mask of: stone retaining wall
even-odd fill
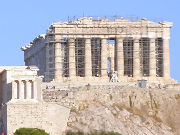
[[[70,109],[66,107],[59,105],[56,103],[52,103],[26,102],[21,101],[17,102],[9,102],[7,105],[7,117],[8,135],[13,135],[13,134],[16,130],[17,129],[25,127],[26,128],[36,128],[43,129],[48,133],[51,135],[61,135],[65,130],[67,126],[67,123],[69,115]]]

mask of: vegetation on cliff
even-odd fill
[[[85,133],[80,131],[74,132],[72,131],[68,131],[67,130],[66,135],[122,135],[116,132],[112,132],[98,131],[94,131],[89,133]]]
[[[43,130],[35,128],[21,128],[17,130],[16,131],[14,134],[15,135],[50,135]]]

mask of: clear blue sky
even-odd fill
[[[166,21],[170,21],[174,23],[174,25],[171,30],[170,51],[171,75],[172,77],[180,82],[180,0],[0,0],[0,65],[24,65],[23,56],[23,52],[20,51],[20,47],[27,44],[37,36],[40,34],[45,33],[47,29],[53,21],[54,22],[64,20],[69,16],[112,16],[116,15],[121,16],[138,16],[139,18],[144,17],[150,20]]]

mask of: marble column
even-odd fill
[[[118,72],[118,76],[119,78],[123,76],[124,76],[124,60],[123,45],[123,38],[117,38],[116,41],[116,52],[117,50],[116,55],[117,53],[116,58],[117,56],[116,61],[117,65],[116,63],[117,68],[116,68]]]
[[[114,54],[115,50],[115,45],[113,45],[110,47],[111,57],[111,63],[110,68],[112,72],[115,71],[114,66],[114,58],[115,52]]]
[[[31,99],[31,83],[28,79],[26,82],[26,99]]]
[[[46,47],[46,66],[45,79],[46,81],[50,81],[49,72],[49,44],[47,44]]]
[[[33,83],[33,92],[31,93],[33,93],[32,97],[34,98],[32,99],[37,99],[37,81],[35,80],[31,83]]]
[[[25,85],[23,81],[21,80],[19,80],[19,99],[24,99],[24,91]]]
[[[150,62],[150,77],[156,77],[156,49],[155,42],[155,38],[151,38],[150,41],[150,60],[149,58]]]
[[[69,44],[69,77],[72,78],[76,76],[76,70],[75,55],[75,42],[74,38],[69,38],[68,42]]]
[[[92,76],[92,65],[91,50],[91,39],[90,38],[86,38],[85,43],[85,77],[89,77]]]
[[[17,90],[18,86],[17,81],[13,81],[12,84],[12,99],[17,99]]]
[[[61,47],[61,43],[55,43],[55,81],[61,81],[62,79],[62,57],[61,54],[62,56]]]
[[[169,39],[163,39],[163,74],[164,78],[168,78],[166,79],[170,78],[170,64],[169,49]]]
[[[108,76],[107,73],[107,68],[108,70],[107,66],[108,68],[107,59],[107,39],[103,38],[101,40],[101,77],[107,77]]]
[[[143,76],[141,75],[140,60],[140,48],[139,39],[134,39],[133,55],[133,77],[138,77],[136,78]]]

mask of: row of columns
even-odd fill
[[[139,38],[135,38],[134,41],[133,59],[133,64],[134,62],[133,69],[134,73],[133,74],[134,77],[140,77],[142,76],[140,70],[141,72],[140,67],[140,49]],[[163,73],[164,73],[163,77],[166,78],[170,78],[170,67],[169,50],[169,39],[163,39]],[[124,63],[123,46],[123,38],[120,38],[116,40],[117,42],[117,54],[118,76],[120,77],[124,76]],[[156,77],[156,47],[155,43],[156,38],[150,38],[150,69],[150,73],[149,77]]]
[[[12,99],[37,99],[37,83],[36,81],[28,80],[16,80],[12,82]]]
[[[117,38],[116,40],[117,48],[116,46],[117,56],[117,66],[118,76],[119,78],[124,76],[124,61],[123,46],[123,42],[124,38]],[[133,77],[140,77],[142,76],[140,70],[140,47],[139,42],[140,38],[135,38],[134,40],[133,61],[134,65],[133,66]],[[107,73],[108,68],[107,63],[108,52],[107,45],[107,39],[102,37],[101,42],[101,77],[105,77],[108,76]],[[69,38],[68,43],[69,41],[69,77],[75,77],[76,75],[75,56],[75,43],[74,38]],[[92,76],[92,70],[91,51],[91,40],[90,38],[86,38],[85,43],[85,77],[88,76]],[[61,69],[62,67],[61,62],[62,64],[61,53],[61,43],[56,43],[55,46],[55,80],[58,80],[62,78],[62,74]],[[169,40],[164,38],[163,43],[163,57],[164,65],[163,69],[164,77],[169,78],[170,76],[169,57]],[[150,73],[149,77],[156,77],[156,55],[155,38],[150,38]]]

